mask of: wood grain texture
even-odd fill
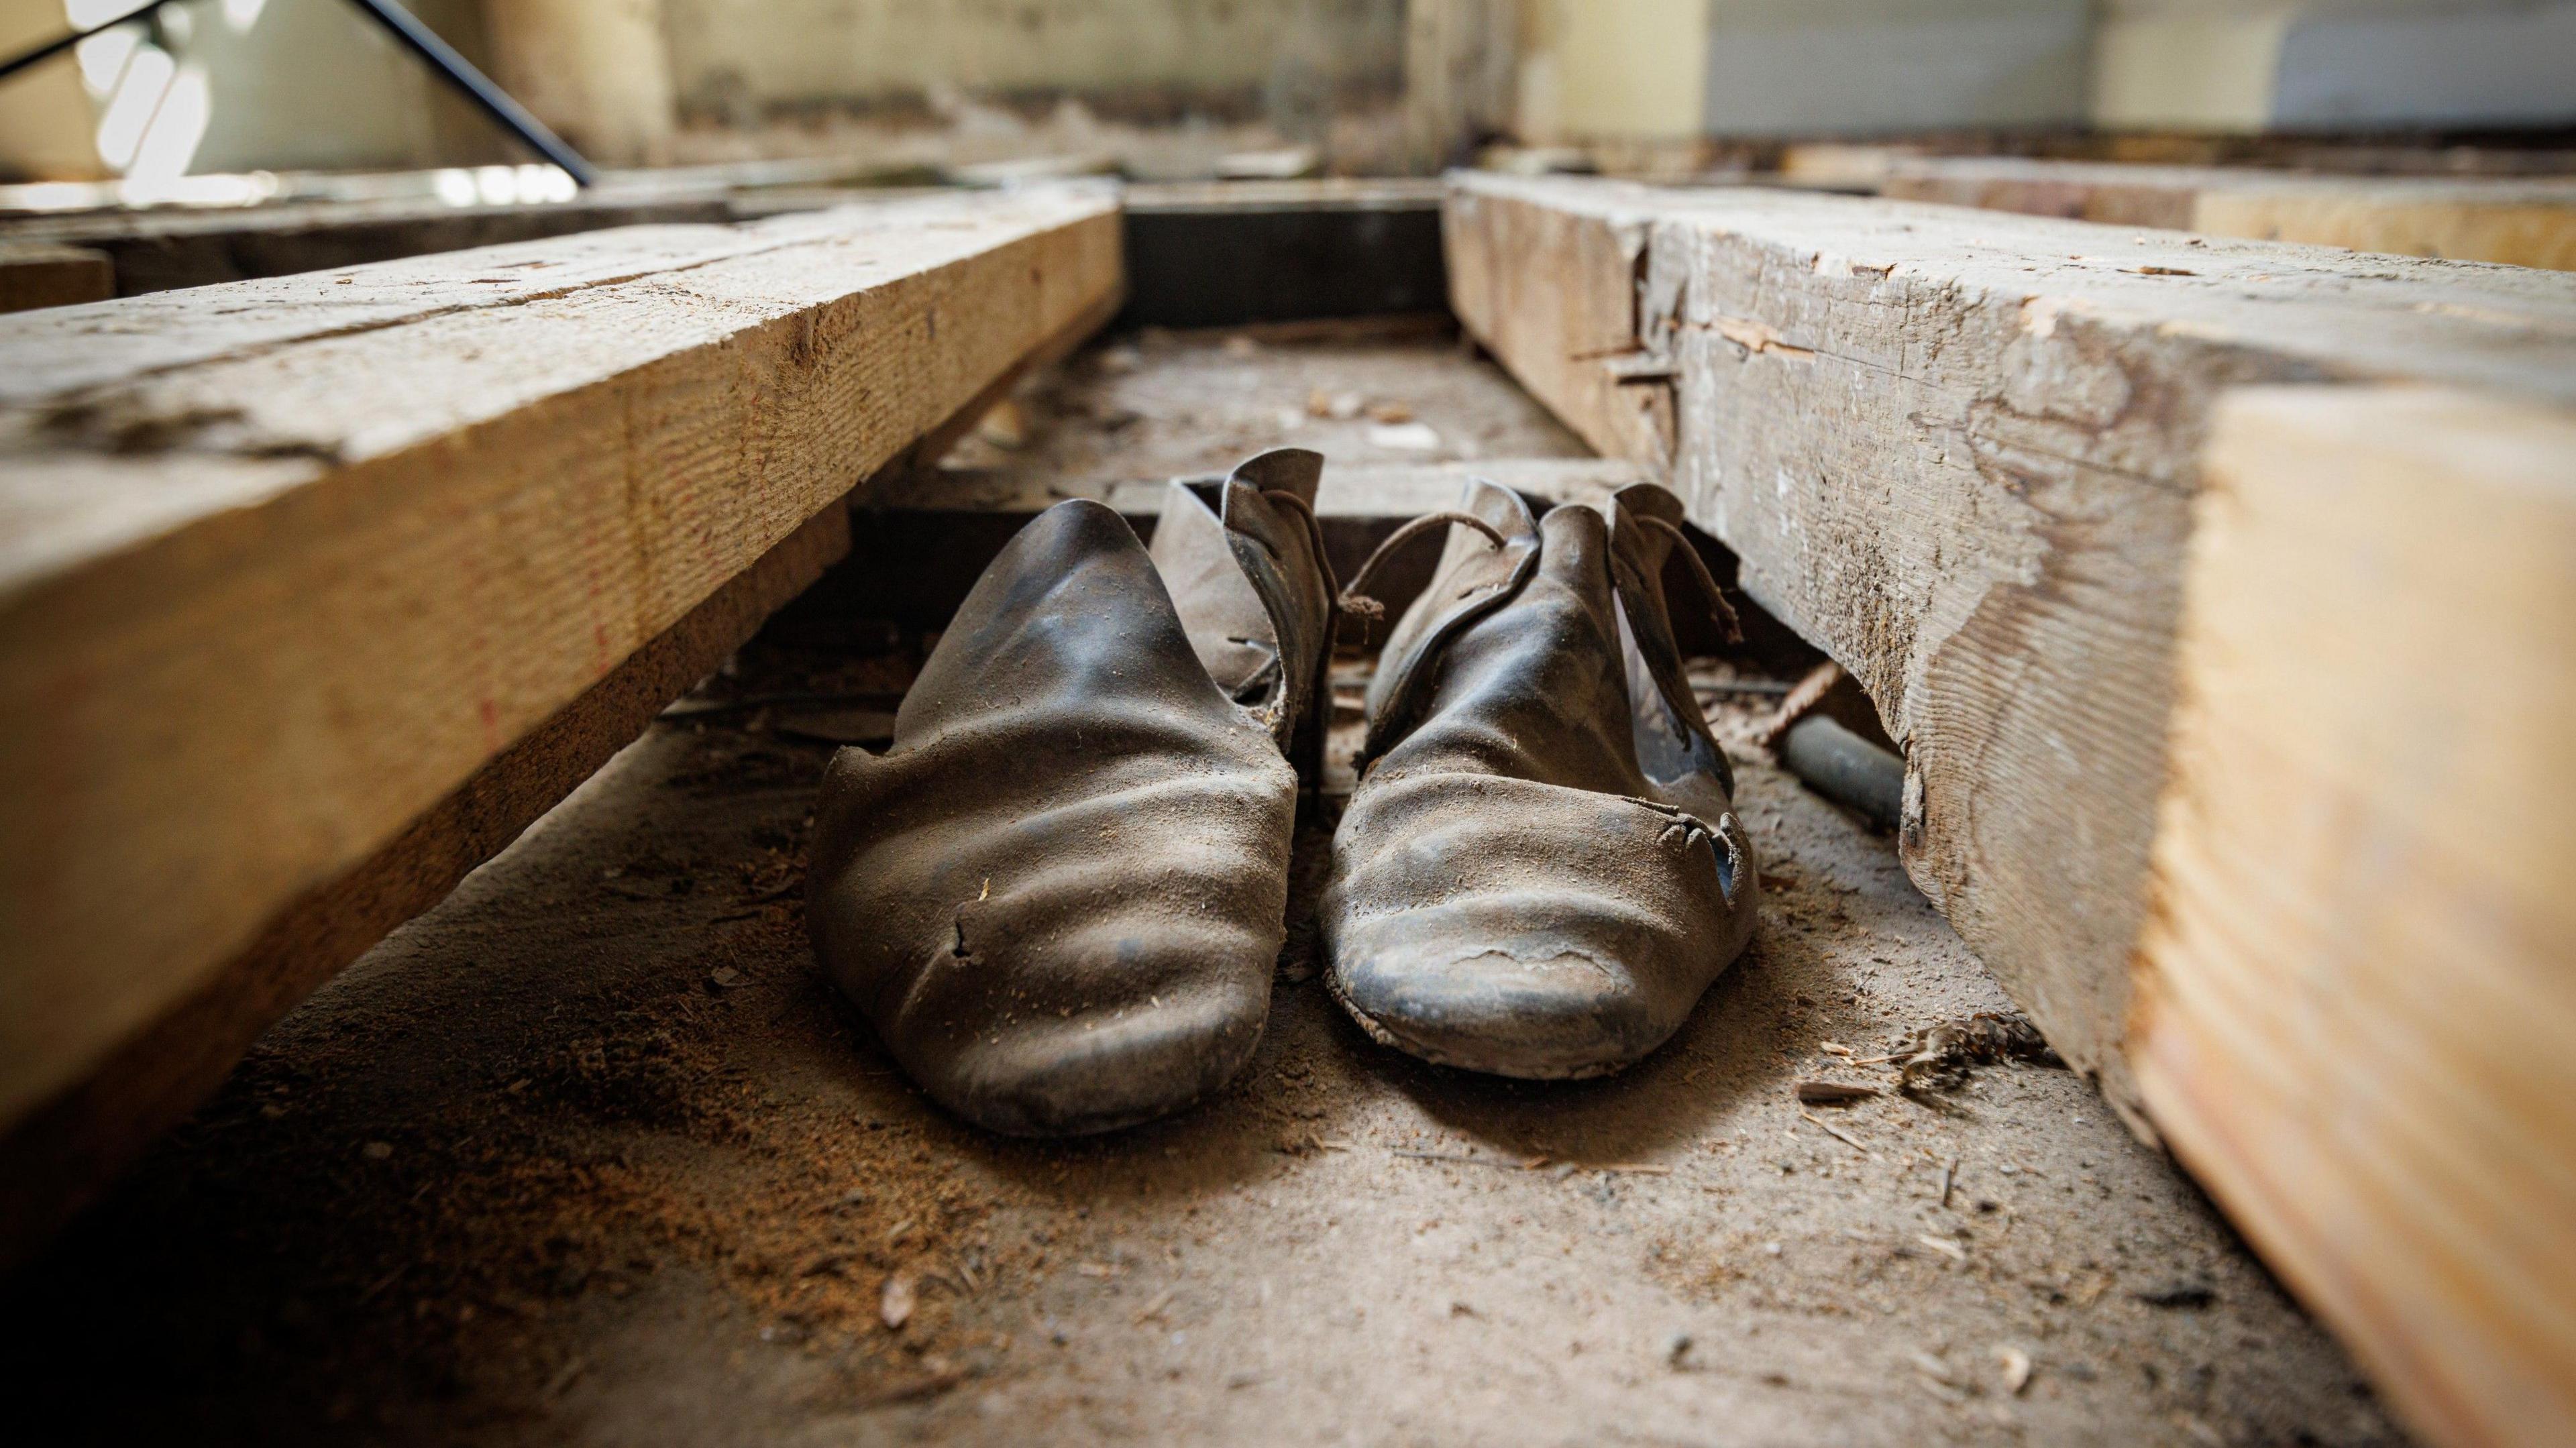
[[[2330,245],[2362,251],[2489,262],[2563,270],[2576,269],[2576,177],[2458,178],[2312,175],[2253,168],[2133,165],[2011,158],[1897,157],[1890,161],[1879,189],[1887,197],[2225,236]]]
[[[1907,819],[1900,837],[1908,869],[2069,1060],[2095,1074],[2131,1124],[2147,1129],[2120,1050],[2171,697],[2171,652],[2189,513],[2210,406],[2231,385],[2275,381],[2423,380],[2560,404],[2576,396],[2576,276],[2244,242],[2208,242],[1998,213],[1750,189],[1661,191],[1614,181],[1455,177],[1446,224],[1460,317],[1538,395],[1603,450],[1651,463],[1660,455],[1633,393],[1658,374],[1673,418],[1672,476],[1698,522],[1740,554],[1745,590],[1860,679],[1909,757]],[[1623,286],[1635,325],[1622,335],[1611,324]]]
[[[1664,470],[1672,463],[1673,399],[1668,361],[1642,351],[1639,294],[1650,217],[1632,207],[1575,207],[1527,203],[1472,176],[1455,183],[1442,217],[1452,311],[1536,398],[1600,453]]]
[[[47,242],[13,241],[0,236],[0,314],[100,300],[114,295],[114,269],[108,254],[92,248]]]
[[[2449,1445],[2562,1444],[2576,1417],[2576,1152],[2576,764],[2565,738],[2576,709],[2576,413],[2435,389],[2283,387],[2232,393],[2214,411],[2184,592],[2170,776],[2154,856],[2154,902],[2141,947],[2131,1053],[2147,1105],[2177,1152],[2279,1271],[2341,1334],[2427,1439]]]
[[[11,317],[0,328],[0,749],[23,773],[0,807],[0,1118],[21,1122],[195,996],[310,894],[368,862],[482,770],[674,628],[868,476],[978,404],[1027,357],[1106,317],[1120,290],[1117,205],[1106,190],[1068,189],[841,209],[738,227],[647,228]]]

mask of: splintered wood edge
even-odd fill
[[[748,353],[728,342],[711,351],[686,333],[688,366],[717,365],[711,381],[738,374],[726,359],[738,355],[763,366],[764,349],[780,348],[775,392],[762,394],[772,428],[787,426],[803,441],[804,451],[764,457],[761,478],[735,478],[722,455],[693,461],[712,489],[697,506],[723,508],[751,482],[779,490],[768,511],[794,510],[766,546],[727,568],[718,560],[699,560],[714,572],[703,592],[598,669],[564,653],[577,666],[543,713],[495,738],[487,708],[483,755],[415,806],[406,795],[365,793],[368,829],[383,815],[383,832],[370,839],[334,841],[327,857],[292,839],[305,878],[285,891],[234,892],[229,914],[252,912],[250,927],[234,937],[199,931],[208,953],[204,960],[148,955],[151,999],[138,1008],[132,979],[114,1001],[48,985],[39,996],[37,968],[68,969],[53,948],[10,949],[11,967],[0,983],[17,1002],[56,1001],[42,1022],[20,1005],[11,1008],[12,1061],[7,1161],[34,1164],[13,1170],[0,1251],[21,1253],[74,1203],[211,1085],[259,1027],[410,914],[439,898],[464,872],[507,842],[742,639],[765,613],[807,583],[848,537],[839,499],[864,471],[916,462],[924,450],[964,427],[1032,358],[1060,354],[1113,314],[1121,291],[1115,202],[1096,190],[1090,202],[995,197],[948,208],[1003,221],[990,239],[924,271],[896,272],[848,298],[858,310],[844,314],[873,347],[900,349],[864,375],[816,370],[832,361],[813,314],[836,303],[828,292],[787,306],[784,332],[774,316]],[[111,541],[102,553],[85,543],[22,552],[0,618],[0,664],[23,681],[46,678],[48,655],[73,646],[85,629],[116,640],[114,607],[142,607],[130,588],[109,590],[110,614],[61,610],[58,581],[81,582],[90,555],[129,570],[136,556],[132,545]],[[36,930],[35,905],[61,913],[64,896],[41,883],[74,868],[92,870],[124,850],[85,856],[59,848],[39,849],[33,829],[17,831],[9,917],[22,945],[53,939],[88,957],[116,935],[100,922],[69,933]],[[125,728],[79,730],[93,756],[66,789],[134,790],[131,755],[167,774],[169,751],[153,744],[168,709],[126,710]],[[855,384],[868,397],[875,375],[902,377],[902,389],[876,406],[887,415],[858,434],[827,421],[806,433],[797,419]],[[460,500],[489,491],[493,480],[476,478],[470,458],[514,434],[485,425],[461,439],[434,438],[428,446],[439,458],[431,479],[456,479]],[[178,805],[167,781],[145,791],[158,800],[151,827],[259,840],[259,832],[237,819],[189,818],[186,779],[206,777],[192,772],[177,781]],[[41,699],[82,700],[57,688],[30,686],[0,719],[0,734],[33,739]],[[346,474],[347,464],[290,458],[264,463],[287,475],[278,498]],[[396,711],[391,721],[333,724],[378,733],[396,745],[429,717],[398,694],[379,696]],[[507,506],[543,509],[567,479],[541,469]],[[251,729],[230,752],[234,770],[290,737],[284,731]],[[552,670],[522,697],[537,698],[562,672],[549,653],[525,661],[494,654],[495,663]],[[514,405],[541,418],[564,411],[564,397],[539,391]],[[637,340],[627,376],[659,366],[653,337]],[[174,554],[183,578],[212,566],[206,549]],[[733,548],[772,524],[721,530],[707,541]],[[166,454],[181,468],[223,455],[183,445]],[[46,444],[44,431],[19,431],[10,441],[22,457]],[[929,329],[902,323],[925,297],[939,310]],[[56,625],[34,629],[26,613],[31,604],[45,604]],[[913,430],[887,452],[875,452],[887,427]],[[156,524],[164,537],[184,537],[194,524],[183,515],[176,523]],[[489,260],[468,252],[445,263],[473,272]],[[226,530],[243,527],[245,515],[236,510],[211,515]],[[184,707],[167,722],[191,727],[208,722]],[[334,526],[339,514],[306,515],[298,527]],[[258,703],[237,685],[229,687],[238,713]],[[47,1045],[40,1063],[26,1033],[40,1030]],[[719,387],[715,417],[738,405]],[[524,471],[528,464],[491,454],[491,464]],[[124,668],[98,677],[122,682],[143,671]],[[901,350],[932,347],[938,348],[905,365]],[[92,975],[85,968],[66,978],[84,991]],[[77,437],[64,466],[83,467]],[[366,340],[383,349],[389,334],[380,327]],[[49,730],[66,727],[60,711],[48,711]],[[315,613],[309,593],[289,605]],[[437,313],[443,326],[458,325],[453,310]],[[389,455],[405,468],[414,448]],[[250,542],[268,548],[269,533],[252,533]],[[146,386],[167,386],[166,376],[146,376]],[[116,455],[109,462],[131,468],[132,457]],[[431,335],[422,346],[453,345]],[[235,364],[218,350],[216,367]],[[289,337],[270,349],[301,345]]]

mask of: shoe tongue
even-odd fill
[[[1611,529],[1600,509],[1570,505],[1552,510],[1538,525],[1542,543],[1534,572],[1509,600],[1464,624],[1442,644],[1422,701],[1419,724],[1388,751],[1382,767],[1395,774],[1422,771],[1494,774],[1631,797],[1647,790],[1631,741],[1632,719],[1613,574]]]
[[[1175,481],[1167,489],[1149,550],[1198,659],[1228,697],[1251,706],[1264,701],[1278,669],[1278,645],[1268,610],[1237,559],[1228,529],[1214,509],[1228,506],[1238,487],[1232,483],[1200,484]]]
[[[1665,486],[1654,483],[1633,483],[1612,493],[1608,513],[1613,527],[1615,548],[1629,555],[1647,581],[1657,584],[1660,603],[1660,575],[1676,544],[1673,536],[1659,529],[1637,526],[1638,517],[1652,517],[1677,527],[1687,523],[1687,512],[1681,500]]]

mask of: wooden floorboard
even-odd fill
[[[646,228],[9,317],[0,330],[0,751],[27,764],[24,786],[0,797],[0,1115],[41,1157],[45,1121],[128,1122],[132,1132],[89,1131],[60,1179],[11,1172],[10,1228],[38,1231],[190,1095],[167,1080],[101,1076],[173,1016],[242,981],[220,1034],[230,1045],[511,834],[638,728],[637,700],[674,694],[821,564],[807,531],[862,480],[954,428],[1022,366],[1105,321],[1121,293],[1116,200],[1105,188],[1064,188],[843,209],[742,226]],[[441,838],[422,867],[402,863],[405,838],[456,800],[499,799],[482,828]],[[372,899],[341,915],[313,903],[344,887]],[[497,784],[483,772],[513,758],[528,768]],[[172,1074],[205,1085],[203,1061]]]

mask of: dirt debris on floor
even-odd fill
[[[786,726],[799,707],[900,693],[925,646],[918,634],[796,610],[506,852],[270,1031],[214,1100],[5,1291],[28,1337],[0,1377],[42,1440],[662,1444],[1022,1441],[2391,1444],[2402,1442],[2339,1349],[2288,1300],[2169,1161],[2129,1137],[2082,1079],[2008,1049],[1969,1051],[1907,1093],[1906,1063],[1952,1033],[2011,1032],[2010,1005],[1873,834],[1772,766],[1753,741],[1785,684],[1714,663],[1698,669],[1763,867],[1762,930],[1672,1043],[1632,1071],[1600,1082],[1521,1083],[1448,1072],[1375,1046],[1332,1004],[1293,928],[1258,1056],[1221,1098],[1172,1122],[1073,1143],[1007,1141],[966,1128],[923,1101],[817,975],[802,931],[802,852],[828,743]],[[1315,374],[1358,375],[1385,344],[1366,343],[1342,370],[1324,345],[1245,397],[1305,397]],[[1174,470],[1225,466],[1260,429],[1240,417]],[[1301,832],[1296,909],[1319,887],[1329,810]],[[1878,1088],[1836,1104],[1799,1099],[1812,1079]],[[1483,368],[1441,344],[1414,344],[1423,366]],[[1342,659],[1334,693],[1355,697],[1367,663]]]
[[[1455,462],[1489,458],[1581,458],[1590,451],[1497,369],[1469,353],[1446,318],[1403,316],[1285,324],[1223,332],[1174,332],[1151,329],[1084,352],[1030,379],[1015,398],[1017,446],[999,447],[988,433],[970,437],[948,456],[947,465],[1091,496],[1120,482],[1219,471],[1272,446],[1308,446],[1343,467]]]

